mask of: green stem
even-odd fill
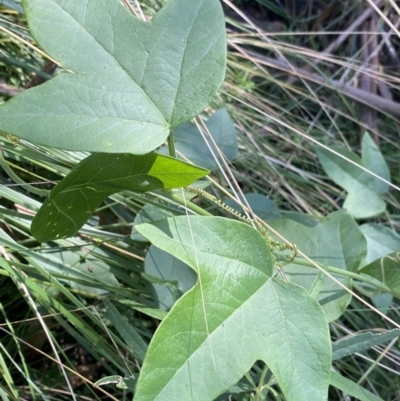
[[[178,195],[174,193],[170,193],[168,197],[173,200],[179,204],[184,206],[196,213],[196,214],[204,216],[213,216],[213,215],[194,203],[188,200],[183,199],[183,197]]]
[[[356,290],[362,295],[369,298],[374,297],[372,296],[376,295],[376,289],[370,289],[369,291],[364,288],[363,286],[356,283],[353,283],[352,287]]]
[[[269,369],[267,365],[264,365],[263,371],[262,371],[257,388],[256,395],[254,399],[254,401],[258,401],[261,399],[259,398],[265,399],[262,392],[264,384],[264,381]]]
[[[176,158],[176,152],[175,148],[174,139],[172,133],[169,134],[167,141],[168,145],[169,153],[170,156]]]
[[[321,268],[331,273],[337,274],[339,275],[348,277],[359,281],[364,282],[376,288],[385,292],[391,293],[391,289],[382,283],[366,275],[361,275],[361,274],[349,271],[343,269],[330,266],[324,267],[318,264]],[[315,268],[317,267],[315,265],[303,259],[295,258],[289,263]],[[275,255],[278,261],[283,261],[287,263],[289,261],[283,256],[279,255]]]

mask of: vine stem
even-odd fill
[[[204,210],[200,207],[192,202],[183,198],[183,197],[178,195],[174,193],[170,193],[169,196],[170,198],[179,204],[192,211],[199,215],[206,216],[213,216],[212,214]],[[176,153],[173,135],[172,136],[172,132],[168,137],[167,141],[168,145],[169,153],[170,156],[176,158]]]
[[[366,275],[361,275],[361,274],[349,271],[343,269],[330,266],[324,267],[320,265],[321,268],[328,271],[339,275],[348,277],[359,281],[364,282],[376,288],[385,292],[392,293],[391,289],[382,283]],[[303,259],[295,258],[289,262],[291,263],[309,267],[316,268],[314,265]],[[283,261],[287,263],[288,261],[286,258],[280,255],[275,255],[278,261]]]
[[[172,133],[170,133],[167,140],[168,145],[169,153],[170,156],[176,158],[176,152],[175,148],[174,139]]]
[[[183,206],[199,215],[206,216],[213,216],[213,215],[194,203],[188,200],[184,200],[183,197],[178,195],[174,193],[170,193],[168,197],[170,198],[179,204]]]

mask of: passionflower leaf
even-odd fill
[[[240,222],[217,217],[182,216],[136,226],[137,230],[159,248],[170,253],[194,269],[198,276],[197,284],[177,301],[154,335],[146,354],[135,391],[135,401],[174,400],[211,401],[239,381],[257,360],[263,360],[274,374],[285,396],[288,401],[326,401],[329,382],[331,361],[331,348],[327,321],[321,306],[301,287],[272,278],[274,259],[264,237],[250,226]]]
[[[149,21],[144,22],[134,16],[117,0],[100,1],[96,0],[24,0],[23,4],[31,32],[37,42],[50,56],[61,64],[65,71],[43,85],[27,90],[0,107],[0,130],[40,145],[71,150],[96,152],[145,154],[160,146],[166,139],[171,129],[196,115],[206,108],[224,80],[226,57],[226,37],[223,11],[219,0],[171,0]]]

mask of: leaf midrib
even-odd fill
[[[202,343],[191,353],[189,357],[185,359],[185,360],[179,368],[175,370],[174,374],[171,376],[165,384],[159,391],[156,396],[157,398],[173,379],[188,363],[192,357],[209,339],[213,334],[218,335],[214,333],[224,324],[238,311],[248,302],[260,292],[264,290],[265,285],[267,285],[269,281],[273,281],[272,277],[268,277],[268,279],[260,285],[260,287],[249,296],[238,308],[234,309],[232,313],[228,316],[210,333],[208,335]],[[275,299],[280,306],[279,298],[274,288]],[[286,319],[282,319],[284,323],[285,327],[285,333],[287,333],[286,326]],[[280,315],[284,316],[283,311],[282,313],[280,309]],[[291,346],[291,341],[286,342]],[[197,283],[196,287],[199,285]],[[163,369],[162,367],[158,369]]]

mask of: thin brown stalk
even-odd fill
[[[354,33],[358,27],[366,21],[374,12],[373,8],[368,8],[343,32],[329,45],[319,54],[324,55],[329,55],[335,51],[350,35]],[[305,65],[307,66],[302,67],[304,71],[312,72],[312,67],[309,65]],[[287,82],[288,84],[292,83],[296,80],[296,76],[289,77]],[[313,61],[313,66],[317,66],[322,60],[323,59],[317,59]],[[383,2],[383,0],[379,0],[375,3],[378,8]]]
[[[326,87],[334,90],[360,103],[386,114],[400,117],[400,105],[399,103],[368,92],[360,89],[332,79],[327,79],[316,74],[304,70],[304,69],[292,66],[288,66],[285,62],[261,55],[251,51],[247,51],[247,58],[257,62],[258,63],[284,71],[289,74],[293,74],[297,76],[312,82],[317,83]],[[235,53],[236,56],[245,58],[246,56],[240,53]]]

